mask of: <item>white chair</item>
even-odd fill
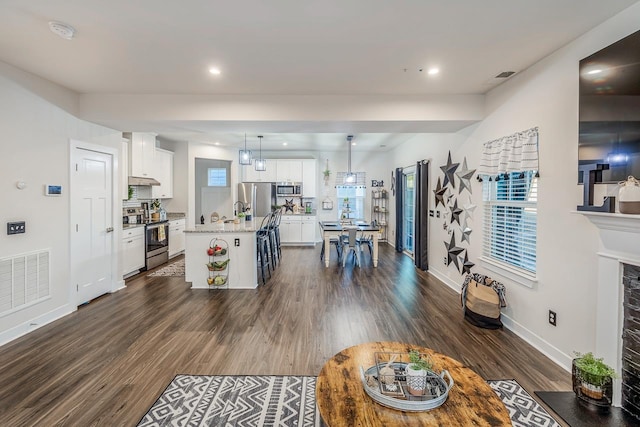
[[[348,235],[343,236],[343,257],[342,259],[344,268],[348,255],[352,252],[354,253],[356,260],[356,264],[359,268],[361,266],[361,262],[360,257],[361,247],[358,241],[357,235],[358,231],[356,228],[348,229]]]

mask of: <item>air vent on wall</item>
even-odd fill
[[[500,78],[502,79],[507,78],[515,74],[515,72],[513,71],[504,71],[495,76],[495,78]]]

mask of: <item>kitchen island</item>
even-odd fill
[[[257,260],[256,237],[256,224],[252,222],[243,222],[239,224],[230,223],[197,225],[193,228],[185,229],[185,280],[192,283],[191,289],[253,289],[257,287]],[[208,285],[207,278],[211,276],[207,264],[218,259],[228,259],[228,264],[223,273],[227,276],[226,283],[220,286]],[[225,242],[220,246],[227,246],[227,250],[224,256],[213,257],[208,254],[208,250],[215,240]]]

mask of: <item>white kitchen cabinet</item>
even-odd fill
[[[173,162],[174,152],[155,148],[155,156],[153,178],[160,182],[160,186],[152,186],[152,198],[165,199],[173,197]]]
[[[169,243],[168,254],[170,258],[175,256],[184,251],[185,247],[185,236],[184,232],[185,228],[185,219],[183,218],[169,221]]]
[[[129,153],[130,155],[130,168],[131,176],[151,178],[156,178],[153,176],[154,172],[155,150],[156,135],[149,133],[139,133],[134,132],[124,134],[130,141]]]
[[[145,226],[138,226],[140,227],[125,228],[123,231],[121,243],[121,252],[122,256],[121,260],[122,270],[122,275],[125,276],[133,272],[145,267]]]
[[[128,190],[129,162],[129,144],[126,140],[121,143],[120,164],[119,162],[120,174],[121,185],[122,191],[122,200],[128,200],[129,198]]]
[[[277,171],[276,173],[277,166],[277,161],[272,159],[266,159],[266,171],[256,171],[254,164],[250,165],[238,166],[242,168],[242,182],[277,182]]]
[[[301,243],[311,243],[316,244],[316,230],[318,229],[318,225],[316,220],[316,216],[303,216],[301,223]]]
[[[308,198],[316,198],[317,174],[317,161],[314,159],[303,159],[302,162],[302,185],[303,197]]]
[[[285,159],[287,160],[277,160],[276,177],[277,182],[302,182],[303,178],[302,167],[302,160]]]
[[[283,215],[280,222],[280,237],[281,243],[286,244],[300,243],[302,236],[301,232],[302,218],[298,215]]]

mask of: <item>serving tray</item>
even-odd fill
[[[401,374],[396,374],[396,380],[402,389],[394,396],[382,393],[378,383],[378,371],[387,364],[382,362],[382,364],[374,365],[365,370],[363,367],[360,367],[361,379],[365,392],[375,401],[380,404],[387,407],[408,412],[419,412],[431,410],[440,406],[446,401],[449,392],[454,385],[454,381],[448,371],[444,370],[439,374],[432,371],[428,371],[427,380],[428,386],[426,394],[416,398],[406,391],[406,378]],[[407,363],[398,362],[391,365],[396,372],[403,372]],[[369,385],[367,381],[368,376],[375,379],[375,385]]]

